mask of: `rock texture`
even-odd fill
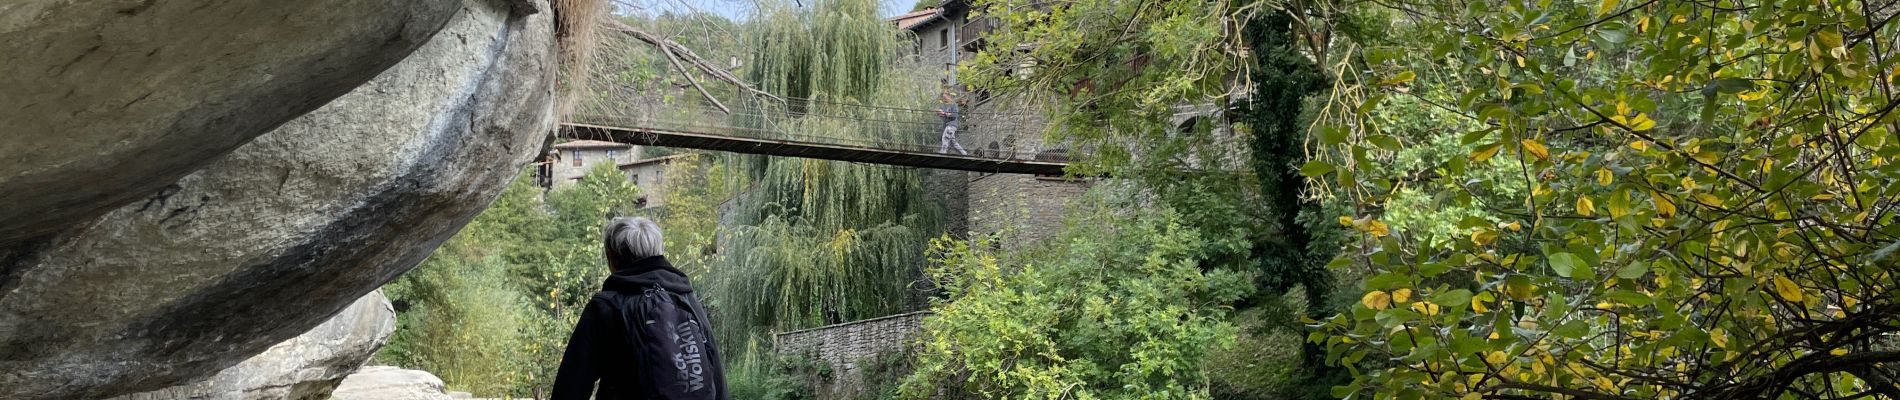
[[[411,268],[491,202],[529,158],[552,125],[553,30],[549,12],[526,15],[511,12],[520,0],[467,0],[443,30],[405,60],[354,91],[255,140],[183,178],[138,195],[141,199],[29,246],[0,247],[0,399],[96,398],[148,391],[201,379],[314,327],[346,305]]]
[[[93,217],[144,196],[283,123],[315,109],[353,89],[403,59],[441,28],[461,5],[455,0],[315,0],[288,2],[272,0],[11,0],[0,3],[0,75],[0,137],[0,214],[0,243],[15,241]]]
[[[444,393],[444,382],[437,377],[425,371],[403,369],[387,366],[369,366],[349,376],[333,392],[333,400],[448,400],[456,398]]]
[[[176,400],[193,399],[216,400],[259,399],[326,400],[342,380],[360,367],[386,343],[395,326],[395,314],[391,304],[380,290],[361,298],[327,321],[304,334],[272,346],[267,350],[213,376],[187,385],[118,397],[113,400]]]

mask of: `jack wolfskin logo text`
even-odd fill
[[[700,336],[695,321],[690,321],[686,323],[677,325],[674,334],[675,341],[681,345],[681,352],[674,354],[673,359],[676,367],[679,371],[679,379],[688,387],[687,391],[692,392],[702,389],[705,385]]]

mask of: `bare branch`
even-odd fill
[[[668,46],[659,46],[661,51],[680,74],[685,77],[692,86],[704,97],[722,112],[727,115],[731,115],[731,110],[708,92],[698,81],[689,70],[682,66],[678,58]]]
[[[711,76],[734,85],[748,92],[783,102],[782,97],[760,90],[735,76],[729,72],[717,67],[702,59],[686,47],[670,40],[664,39],[628,25],[617,20],[607,19],[603,21],[607,29],[622,33],[660,48],[670,56],[675,56],[696,67]],[[679,66],[679,62],[675,61],[675,67]]]

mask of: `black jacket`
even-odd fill
[[[601,291],[593,295],[576,325],[561,362],[552,395],[553,400],[586,400],[599,382],[594,398],[599,400],[694,399],[728,399],[719,353],[713,342],[705,311],[695,296],[688,278],[660,255],[638,260],[607,277]],[[644,320],[642,325],[630,324],[632,318]],[[657,321],[672,325],[661,329]]]

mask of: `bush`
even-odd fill
[[[1118,212],[1133,207],[1084,209],[1059,236],[1039,247],[1012,253],[991,252],[989,244],[939,240],[932,246],[939,256],[929,273],[945,293],[932,307],[936,314],[924,320],[924,347],[917,359],[917,369],[900,388],[899,398],[964,397],[1034,399],[1087,398],[1205,398],[1209,396],[1203,358],[1232,347],[1238,330],[1227,319],[1228,305],[1251,292],[1250,275],[1221,269],[1202,271],[1203,237],[1196,231],[1182,227],[1177,215],[1167,210]]]

